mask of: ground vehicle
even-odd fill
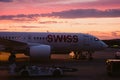
[[[118,59],[108,59],[106,62],[106,67],[108,75],[120,74],[120,60]]]
[[[120,50],[115,53],[115,58],[118,59],[120,58]]]
[[[23,66],[19,68],[15,68],[15,66],[13,63],[11,66],[11,71],[10,69],[11,75],[29,76],[60,76],[64,74],[64,72],[73,72],[77,71],[77,69],[65,67],[60,67],[50,66],[46,66],[40,67],[42,66],[37,66],[33,65]]]
[[[16,71],[17,76],[18,75],[25,76],[58,76],[63,75],[63,70],[58,67],[46,67],[32,66],[25,66],[20,69],[21,70]]]

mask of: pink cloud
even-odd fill
[[[120,8],[120,0],[83,0],[81,3],[81,0],[4,0],[0,1],[0,6],[1,4],[0,11],[0,15],[13,14],[27,14],[42,13],[60,12],[61,11],[75,9],[100,9],[104,10],[107,9]],[[2,2],[5,1],[4,3]],[[7,6],[10,5],[9,7]]]
[[[116,31],[111,33],[113,34],[112,35],[115,37],[120,37],[120,31]]]

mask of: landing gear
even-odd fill
[[[78,52],[74,52],[75,57],[74,58],[78,60],[79,59],[85,59],[92,60],[93,58],[92,54],[95,52],[90,51],[84,52],[80,51]]]
[[[95,52],[89,51],[88,51],[87,55],[88,53],[88,59],[91,60],[93,59],[93,53]]]
[[[76,60],[81,59],[86,59],[86,53],[84,53],[81,51],[77,52],[75,52],[75,59],[78,59]]]
[[[10,64],[15,63],[16,62],[16,58],[15,54],[11,54],[8,59]]]

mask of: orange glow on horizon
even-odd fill
[[[46,31],[51,32],[64,32],[81,33],[87,33],[97,36],[95,37],[99,37],[101,39],[105,39],[120,38],[120,27],[119,29],[120,23],[120,18],[85,18],[69,19],[65,19],[53,17],[37,17],[37,19],[36,17],[34,21],[34,19],[29,21],[29,20],[27,21],[23,19],[23,21],[10,20],[6,20],[0,21],[0,31],[4,31],[17,32],[48,32]]]

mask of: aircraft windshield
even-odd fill
[[[98,38],[94,38],[95,41],[99,41],[99,39]]]

